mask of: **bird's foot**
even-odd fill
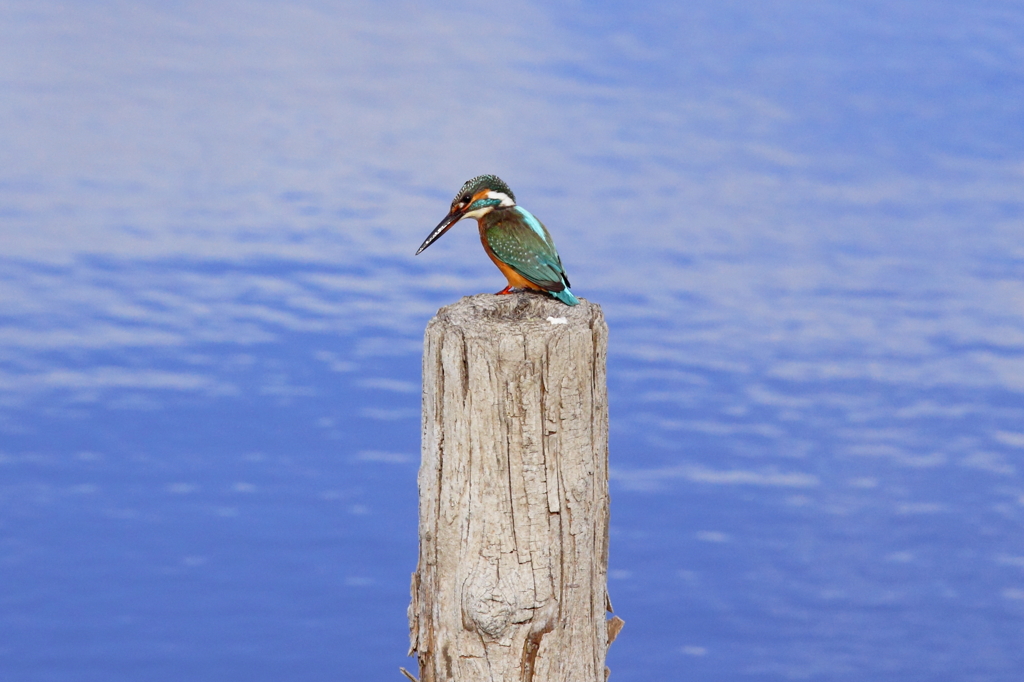
[[[495,295],[508,295],[516,292],[515,291],[514,288],[510,285],[504,289],[496,293]]]

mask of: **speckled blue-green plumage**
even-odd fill
[[[526,279],[540,287],[559,300],[568,305],[575,305],[580,302],[569,289],[570,284],[550,234],[540,221],[521,206],[494,209],[480,219],[482,234],[496,257]]]

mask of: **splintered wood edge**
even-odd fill
[[[624,620],[617,616],[613,616],[612,618],[606,621],[608,634],[608,645],[610,646],[615,640],[625,624]]]

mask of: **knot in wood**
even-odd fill
[[[499,580],[492,567],[482,562],[465,582],[462,595],[463,625],[467,630],[480,633],[493,641],[500,641],[504,638],[513,620],[513,616],[518,609],[515,588],[505,580]]]

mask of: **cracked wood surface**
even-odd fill
[[[411,652],[418,655],[421,682],[603,682],[610,627],[606,621],[607,591],[608,506],[606,353],[607,329],[600,307],[585,301],[573,308],[539,295],[521,293],[504,296],[480,294],[441,309],[427,326],[423,362],[422,460],[419,476],[420,546],[409,611]]]

